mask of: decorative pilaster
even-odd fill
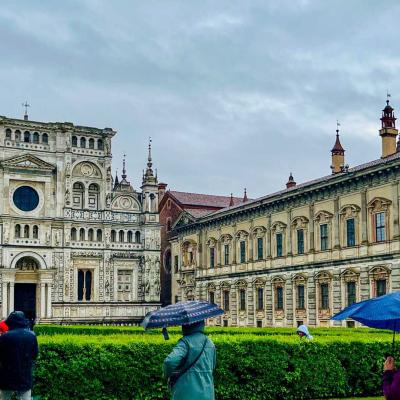
[[[361,192],[361,244],[366,245],[368,244],[367,227],[367,189],[363,189]]]
[[[398,239],[400,235],[399,226],[399,181],[397,181],[392,184],[392,191],[393,205],[392,209],[393,217],[393,238],[394,240]]]
[[[333,248],[336,250],[340,248],[340,241],[339,236],[340,238],[339,231],[339,199],[337,196],[334,200],[334,212],[333,221],[334,237]]]
[[[14,311],[14,290],[15,284],[14,282],[10,282],[10,284],[9,289],[10,287],[9,296],[9,312],[7,313],[10,313]]]

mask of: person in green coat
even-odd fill
[[[215,400],[213,374],[216,364],[216,350],[214,344],[204,333],[204,329],[205,325],[204,320],[196,323],[182,326],[183,337],[178,342],[172,351],[164,361],[164,374],[171,382],[177,378],[175,384],[171,387],[172,395],[172,400]]]

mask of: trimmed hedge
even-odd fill
[[[386,333],[367,334],[366,330],[353,331],[353,340],[349,334],[334,336],[316,335],[313,342],[300,341],[295,335],[257,335],[246,333],[236,334],[229,330],[215,332],[208,329],[217,349],[217,369],[215,373],[217,400],[304,399],[314,399],[355,396],[379,395],[384,353],[391,349],[391,335]],[[71,399],[94,400],[169,399],[165,381],[162,377],[162,363],[179,336],[174,334],[169,342],[154,334],[139,334],[135,335],[119,334],[97,336],[61,335],[44,335],[39,336],[40,354],[36,368],[34,393],[44,399],[67,400]],[[313,333],[323,333],[325,330],[314,330]]]

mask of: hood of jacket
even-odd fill
[[[203,320],[192,324],[184,325],[182,325],[182,332],[183,336],[187,336],[192,334],[200,332],[204,332],[205,326],[205,321]]]
[[[297,330],[297,332],[300,332],[304,334],[307,338],[308,339],[313,339],[313,338],[310,334],[308,329],[307,326],[304,325],[300,325]]]
[[[9,330],[20,329],[25,329],[29,327],[28,321],[25,317],[24,313],[21,311],[13,311],[8,317],[5,322],[9,329]]]

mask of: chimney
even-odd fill
[[[167,186],[167,184],[165,183],[159,183],[158,186],[158,198],[160,203],[162,199],[165,194]]]
[[[288,189],[296,186],[296,182],[294,180],[292,173],[290,173],[288,180],[288,182],[286,184],[286,188]]]
[[[247,202],[248,201],[247,190],[245,187],[244,192],[243,203]]]

